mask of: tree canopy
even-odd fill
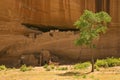
[[[93,42],[93,40],[98,39],[99,39],[101,33],[105,33],[107,29],[107,23],[111,21],[111,18],[109,14],[103,11],[96,13],[91,12],[93,11],[85,10],[83,14],[74,24],[75,25],[78,30],[79,28],[80,34],[79,38],[75,41],[76,46],[77,45],[86,45],[90,47],[95,47],[95,46]]]

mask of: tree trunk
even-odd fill
[[[93,50],[91,47],[91,61],[92,67],[91,72],[94,72],[94,65],[95,63]]]
[[[94,57],[92,52],[91,64],[92,64],[92,68],[91,72],[94,72],[94,65],[95,61],[94,63]]]

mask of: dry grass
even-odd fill
[[[29,71],[23,72],[18,69],[12,69],[5,71],[0,71],[0,80],[120,80],[120,67],[116,67],[104,69],[100,69],[100,71],[96,71],[93,73],[87,73],[91,70],[90,69],[84,70],[74,70],[70,69],[61,71],[63,70],[55,70],[47,71],[41,67],[35,67],[33,70]]]

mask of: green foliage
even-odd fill
[[[68,68],[66,67],[59,67],[55,70],[68,70]]]
[[[55,68],[55,66],[54,65],[50,65],[46,64],[42,67],[46,69],[46,71],[54,70]]]
[[[109,67],[120,66],[120,59],[114,58],[107,58],[106,61],[107,62]]]
[[[25,64],[20,67],[20,71],[24,72],[27,71],[31,71],[32,69],[32,67],[27,67]]]
[[[75,65],[74,64],[74,69],[85,69],[89,67],[90,66],[90,62],[85,62],[83,63],[79,63]]]
[[[97,60],[96,65],[99,67],[109,67],[120,66],[120,59],[116,58],[106,58],[108,59]]]
[[[52,69],[55,69],[55,66],[53,65],[48,66]]]
[[[90,78],[93,79],[95,78],[94,75],[91,75]]]
[[[50,64],[52,65],[47,65],[47,64],[42,67],[45,68],[46,71],[57,70],[68,70],[68,68],[66,67],[57,67],[59,66],[55,67],[57,66]]]
[[[79,20],[76,21],[74,25],[76,26],[76,28],[80,30],[80,36],[79,37],[75,42],[76,45],[86,45],[91,47],[89,48],[95,48],[95,45],[93,44],[93,40],[98,39],[101,33],[105,33],[107,29],[107,23],[111,21],[111,18],[106,12],[102,11],[97,13],[93,13],[92,11],[85,10],[83,14],[79,19]]]
[[[46,68],[50,65],[46,64],[42,67],[45,68]]]
[[[68,68],[66,67],[57,67],[54,65],[47,65],[47,64],[42,67],[45,68],[46,71],[57,70],[68,70]]]
[[[95,64],[95,69],[98,71],[100,71],[99,67],[96,65]]]
[[[88,77],[85,75],[85,74],[81,77],[85,79]]]
[[[0,71],[4,70],[8,70],[7,69],[5,65],[1,65],[0,67]]]
[[[108,64],[105,59],[101,60],[97,60],[96,65],[99,67],[108,67]]]

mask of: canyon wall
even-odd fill
[[[95,10],[95,5],[94,0],[63,0],[11,0],[13,1],[7,0],[2,0],[0,3],[0,21],[18,21],[25,24],[30,24],[44,27],[46,26],[60,28],[76,28],[74,27],[73,27],[73,23],[79,18],[82,13],[83,13],[84,9]],[[92,4],[90,3],[93,2]]]
[[[61,61],[63,60],[72,62],[73,61],[77,62],[80,61],[89,60],[91,56],[90,49],[86,48],[77,47],[74,45],[74,41],[76,38],[76,32],[56,31],[51,31],[43,33],[42,32],[35,29],[34,30],[23,25],[21,24],[25,24],[34,25],[38,27],[47,28],[68,29],[76,29],[73,25],[74,21],[76,21],[80,16],[83,13],[84,9],[88,9],[94,11],[94,13],[97,9],[104,10],[109,10],[108,12],[112,17],[112,21],[109,25],[109,28],[106,34],[101,36],[100,40],[97,43],[97,47],[95,51],[94,49],[94,54],[96,58],[104,58],[113,56],[118,57],[120,57],[120,28],[120,0],[101,0],[102,2],[100,3],[104,6],[100,7],[103,9],[98,8],[96,4],[98,0],[1,0],[0,3],[0,64],[4,64],[8,65],[15,66],[20,64],[20,59],[21,55],[26,54],[24,55],[28,54],[26,61],[31,64],[34,65],[38,64],[37,59],[33,55],[37,53],[41,54],[41,49],[49,50],[52,55],[56,55],[60,60]],[[110,1],[108,5],[110,9],[106,8],[106,6],[107,2],[105,1]]]
[[[120,1],[118,0],[101,0],[101,2],[100,2],[97,0],[38,0],[11,0],[13,1],[7,0],[2,0],[0,3],[0,22],[7,21],[17,21],[24,24],[28,24],[35,25],[41,27],[48,27],[65,28],[76,28],[73,25],[76,20],[79,19],[80,15],[82,15],[83,11],[86,9],[94,11],[94,12],[97,11],[103,10],[108,12],[112,17],[113,18],[112,25],[119,25],[120,19],[119,5]],[[98,4],[99,2],[99,6]]]

